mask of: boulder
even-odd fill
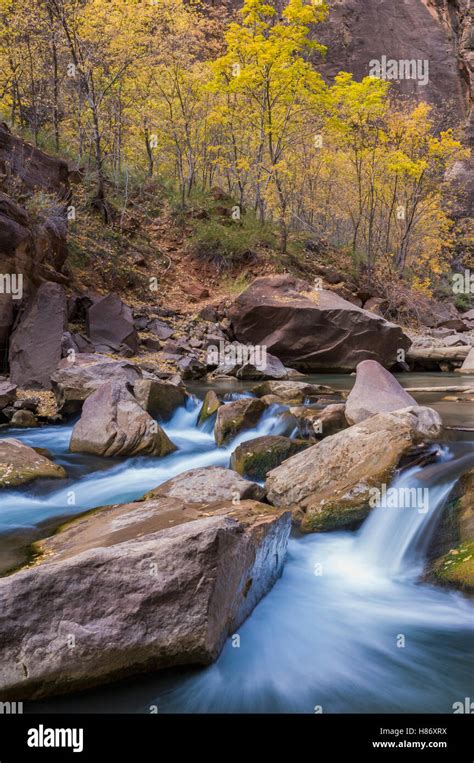
[[[455,331],[465,331],[466,327],[463,321],[463,317],[452,303],[444,303],[431,299],[425,298],[420,304],[417,309],[418,318],[422,324],[431,328],[448,328]]]
[[[340,403],[328,405],[322,410],[314,407],[304,406],[291,407],[289,410],[291,415],[295,418],[301,436],[321,439],[334,434],[347,428],[348,424],[345,415],[345,405]]]
[[[154,497],[159,496],[183,500],[188,503],[211,503],[221,501],[237,501],[250,499],[260,501],[264,499],[266,493],[262,487],[239,476],[235,471],[222,467],[212,466],[189,470],[167,481],[149,493],[146,497]]]
[[[133,385],[133,393],[137,401],[142,407],[152,418],[164,421],[169,420],[177,409],[185,405],[188,399],[187,391],[182,387],[165,381],[146,379],[138,379]]]
[[[41,398],[37,397],[33,397],[29,398],[21,398],[15,401],[13,405],[13,409],[30,411],[33,413],[37,413],[38,408],[41,402]]]
[[[238,446],[231,455],[230,467],[240,474],[259,481],[263,481],[269,471],[278,466],[287,459],[309,446],[309,443],[303,440],[293,439],[282,436],[262,436],[248,441]]]
[[[460,373],[470,374],[474,374],[474,347],[469,352],[463,363],[463,364],[459,370]]]
[[[196,379],[202,378],[206,373],[206,366],[195,357],[191,356],[186,357],[178,360],[177,363],[178,368],[183,380]]]
[[[289,371],[278,358],[274,357],[270,353],[266,353],[264,361],[261,364],[251,358],[245,362],[225,362],[217,366],[215,371],[215,375],[221,376],[225,375],[234,377],[243,380],[253,380],[268,379],[272,380],[287,379]],[[210,356],[210,352],[208,347],[208,364],[213,365],[209,360]],[[229,345],[230,353],[235,345]],[[251,355],[247,348],[243,351]]]
[[[206,665],[217,658],[227,637],[235,632],[281,575],[290,528],[290,515],[253,501],[243,501],[238,507],[229,502],[188,506],[177,499],[163,498],[97,510],[74,521],[36,548],[42,554],[35,565],[0,579],[0,699],[32,699],[76,691],[130,676],[179,665]]]
[[[176,449],[163,430],[140,405],[122,382],[113,381],[105,383],[89,396],[84,404],[81,417],[73,429],[70,444],[70,452],[88,453],[99,456],[165,456]]]
[[[40,478],[66,478],[65,470],[17,439],[7,438],[0,440],[0,488],[15,487]]]
[[[115,351],[130,356],[134,355],[138,352],[139,344],[139,337],[134,325],[132,310],[115,294],[109,294],[95,300],[88,310],[86,322],[88,337],[98,351],[106,352]]]
[[[216,323],[218,320],[218,315],[217,308],[212,305],[207,305],[199,311],[199,317],[204,321],[212,323]]]
[[[23,428],[38,427],[38,421],[34,413],[28,410],[17,410],[12,417],[10,421],[11,427]]]
[[[253,398],[244,398],[239,400],[223,405],[218,409],[214,432],[216,442],[219,447],[225,444],[240,432],[247,429],[254,427],[257,423],[265,408],[264,403],[260,400]]]
[[[416,445],[440,435],[442,426],[441,418],[433,409],[422,407],[412,407],[393,412],[379,414],[325,439],[291,458],[269,473],[266,481],[267,497],[272,504],[281,508],[291,508],[303,531],[322,531],[354,526],[364,519],[370,511],[371,488],[378,488],[390,482],[402,457]]]
[[[158,319],[153,319],[148,325],[147,330],[154,334],[159,340],[165,341],[171,337],[174,333],[174,329],[169,326],[165,322]]]
[[[265,363],[263,368],[257,366],[251,362],[246,363],[239,367],[235,374],[236,378],[243,380],[250,380],[267,379],[276,380],[288,378],[288,370],[280,360],[267,352]]]
[[[162,348],[160,340],[148,337],[142,339],[141,344],[147,351],[152,352],[159,352]]]
[[[11,404],[15,401],[16,397],[17,386],[13,384],[8,380],[0,380],[0,410]]]
[[[199,414],[198,421],[198,425],[204,424],[210,417],[214,415],[222,404],[213,390],[209,390],[206,394]]]
[[[110,381],[118,381],[132,384],[142,378],[142,372],[136,365],[124,360],[116,360],[97,354],[80,354],[61,360],[51,379],[53,391],[55,395],[59,414],[64,415],[74,415],[80,412],[83,404],[89,395],[96,390],[103,384]]]
[[[79,333],[72,333],[67,331],[63,333],[61,345],[62,353],[62,357],[68,357],[75,353],[94,353],[94,346],[86,337]]]
[[[259,278],[235,300],[229,311],[233,333],[238,341],[266,347],[267,351],[279,358],[284,364],[306,372],[352,371],[362,359],[375,359],[388,368],[396,363],[398,350],[407,350],[411,343],[399,327],[374,314],[360,308],[329,291],[313,289],[311,285],[288,275]]]
[[[376,361],[368,360],[358,364],[355,384],[347,398],[345,415],[349,424],[356,424],[376,414],[393,411],[408,407],[417,405],[415,399],[404,390],[395,377]]]
[[[61,345],[63,334],[67,326],[67,301],[63,287],[58,284],[46,282],[41,285],[35,295],[30,299],[18,325],[13,332],[10,341],[9,359],[11,382],[25,388],[51,390],[51,377],[61,359]]]

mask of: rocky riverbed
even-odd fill
[[[369,558],[360,562],[388,606],[396,585],[398,606],[415,607],[413,590],[425,591],[417,603],[430,609],[438,598],[457,640],[467,638],[466,598],[474,589],[472,557],[472,442],[469,435],[473,385],[469,376],[401,375],[403,386],[375,360],[361,362],[356,376],[304,377],[294,380],[240,382],[231,378],[187,385],[146,377],[132,362],[78,355],[79,362],[59,369],[54,389],[60,404],[73,406],[70,423],[5,429],[0,440],[3,480],[1,513],[3,577],[0,581],[2,649],[1,697],[32,700],[68,693],[175,666],[204,665],[217,660],[233,683],[232,639],[249,631],[262,649],[261,614],[267,612],[268,626],[287,611],[288,582],[313,555],[312,535],[330,572],[327,584],[336,585],[334,607],[345,575],[346,597],[355,582],[356,537],[367,534],[374,516],[395,517],[386,542],[378,532],[369,546],[372,556],[394,541],[397,569],[379,569]],[[195,699],[194,679],[173,679],[171,699],[160,699],[166,709],[202,711],[206,709],[283,710],[284,699],[268,687],[272,663],[266,660],[253,694],[246,679],[233,699],[208,685],[206,701]],[[427,485],[428,496],[415,492],[414,505],[400,506],[399,480],[413,480],[409,485]],[[304,708],[296,686],[299,670],[285,662],[292,695],[287,708]],[[45,707],[94,707],[94,695],[87,695]],[[96,385],[95,364],[113,368],[113,380]],[[117,701],[122,709],[136,705],[136,693],[120,689]],[[389,509],[372,497],[394,487],[395,504]],[[356,594],[367,604],[367,617],[376,629],[368,587]],[[309,597],[317,577],[309,570],[300,596]],[[454,667],[453,688],[462,686],[461,675],[448,651],[447,661]],[[435,680],[437,664],[430,646],[425,655]],[[430,613],[429,643],[440,625]],[[310,673],[321,671],[320,658],[315,652]],[[244,671],[251,670],[251,654],[246,652]],[[195,680],[206,686],[210,672]],[[361,704],[373,702],[362,689]],[[341,648],[353,649],[340,634]],[[341,618],[350,617],[345,600]],[[394,581],[409,578],[409,588]],[[296,629],[310,627],[304,618]],[[411,514],[419,525],[406,524]],[[445,587],[464,593],[443,593]],[[427,710],[441,707],[437,699]],[[424,586],[411,587],[424,577]],[[292,639],[290,651],[300,649]]]

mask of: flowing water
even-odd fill
[[[39,703],[43,711],[70,712],[376,712],[452,712],[453,703],[473,695],[472,651],[474,643],[473,604],[460,594],[419,582],[429,541],[448,496],[460,474],[474,463],[474,441],[438,444],[435,463],[402,472],[391,486],[397,496],[416,490],[416,505],[394,507],[386,497],[355,534],[340,532],[291,538],[283,576],[233,637],[227,641],[219,660],[208,668],[179,670],[143,677],[76,695]],[[279,434],[286,426],[278,408],[269,409],[255,430],[241,434],[228,448],[216,449],[210,426],[203,430],[196,428],[199,406],[196,402],[177,412],[165,429],[180,450],[163,459],[129,459],[115,462],[67,454],[71,427],[58,427],[12,433],[31,445],[47,447],[68,470],[68,481],[39,483],[26,490],[3,491],[0,512],[2,549],[20,557],[26,540],[43,535],[45,528],[57,525],[60,519],[99,505],[131,500],[175,475],[195,467],[215,465],[227,466],[232,450],[242,441],[265,434]]]

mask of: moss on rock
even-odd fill
[[[453,587],[474,595],[474,541],[461,544],[456,548],[451,550],[437,561],[429,577],[432,581],[444,586]]]
[[[238,446],[231,456],[230,467],[240,474],[256,480],[263,480],[269,471],[278,466],[284,461],[309,446],[308,442],[281,436],[264,436],[246,442]]]

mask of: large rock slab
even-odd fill
[[[234,335],[238,341],[266,347],[267,351],[276,356],[285,364],[303,371],[353,371],[360,361],[372,358],[387,367],[394,366],[399,350],[407,350],[411,343],[399,327],[374,314],[359,308],[330,291],[313,289],[310,284],[287,275],[257,279],[251,286],[238,297],[231,307],[229,314]]]
[[[304,531],[320,531],[352,526],[365,518],[369,512],[370,489],[390,482],[401,459],[413,446],[440,435],[442,424],[440,417],[433,409],[422,407],[411,407],[394,412],[379,414],[321,441],[310,448],[294,456],[269,473],[265,484],[268,500],[277,507],[293,509],[295,519]]]
[[[237,507],[230,503],[189,506],[175,499],[164,498],[94,511],[74,522],[40,546],[42,555],[36,565],[0,579],[0,699],[31,699],[79,690],[129,676],[176,665],[207,664],[217,658],[227,636],[234,633],[281,574],[290,528],[290,515],[252,501],[244,501]]]
[[[43,283],[28,304],[18,325],[13,332],[10,342],[9,360],[11,381],[20,387],[46,390],[51,388],[51,377],[61,359],[61,343],[63,334],[67,326],[67,301],[63,287],[55,283]]]
[[[163,430],[142,408],[133,396],[121,382],[107,382],[88,397],[84,404],[81,417],[73,429],[70,444],[70,452],[87,453],[100,456],[164,456],[176,449]]]
[[[225,444],[239,433],[244,430],[254,427],[257,423],[265,409],[265,405],[261,400],[254,398],[244,398],[233,402],[223,405],[218,408],[214,432],[216,442],[219,447]]]
[[[0,440],[0,488],[15,487],[40,478],[66,478],[66,473],[63,467],[55,464],[47,458],[17,439],[8,438]]]
[[[135,355],[139,348],[139,338],[134,323],[132,310],[115,294],[108,295],[94,300],[88,311],[86,324],[88,336],[98,351],[108,352],[115,351],[130,356]]]
[[[215,466],[210,466],[186,471],[162,484],[147,495],[152,496],[162,496],[179,499],[190,503],[215,502],[227,500],[236,502],[248,499],[260,501],[265,498],[265,490],[260,486],[243,478],[233,470]]]
[[[59,413],[63,415],[75,415],[81,411],[84,401],[103,384],[113,380],[132,384],[142,378],[142,372],[136,365],[124,360],[120,361],[97,354],[84,354],[75,355],[61,360],[55,372],[51,378],[52,387],[55,395]]]
[[[355,384],[347,399],[345,415],[349,424],[359,423],[368,418],[379,413],[394,411],[399,409],[417,405],[416,400],[404,390],[395,377],[376,361],[368,360],[358,364]]]

